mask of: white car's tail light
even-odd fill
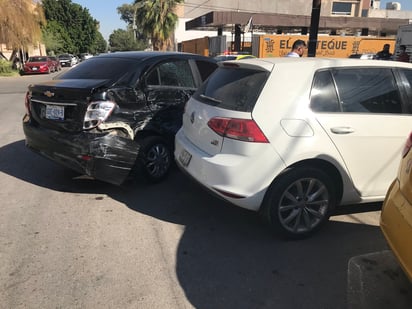
[[[216,117],[208,120],[208,126],[215,132],[220,136],[247,142],[268,143],[268,141],[266,137],[258,126],[254,120],[244,119],[224,118],[220,117]]]
[[[411,132],[408,137],[406,141],[405,145],[402,152],[402,158],[406,156],[410,150],[412,146],[412,132]]]
[[[97,102],[93,102],[89,105],[85,114],[84,122],[83,127],[85,129],[90,129],[95,127],[106,120],[110,115],[114,109],[116,105],[114,102],[108,101],[95,101]]]

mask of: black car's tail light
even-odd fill
[[[28,90],[28,92],[26,92],[25,100],[25,104],[26,114],[28,114],[29,115],[31,110],[30,109],[30,104],[31,94]]]
[[[83,126],[84,129],[90,129],[95,127],[106,120],[110,115],[114,109],[116,105],[114,102],[108,101],[94,101],[96,102],[91,102],[86,111]]]

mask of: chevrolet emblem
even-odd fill
[[[44,92],[44,95],[50,98],[54,96],[56,94],[54,93],[49,91],[45,91],[47,92]]]

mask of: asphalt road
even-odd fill
[[[271,234],[255,214],[230,205],[210,195],[175,169],[165,182],[155,185],[131,182],[119,187],[88,179],[83,179],[73,172],[43,158],[25,148],[21,122],[24,112],[24,95],[28,83],[49,78],[57,73],[50,76],[26,76],[0,79],[0,308],[123,308],[163,309],[186,308],[218,309],[291,308],[411,308],[412,290],[389,249],[378,226],[380,212],[374,207],[363,213],[350,213],[354,208],[342,210],[342,215],[332,217],[330,223],[312,238],[301,241],[284,241]]]

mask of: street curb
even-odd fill
[[[412,308],[412,284],[407,278],[390,249],[389,250],[357,256],[351,258],[348,263],[347,308],[354,309],[374,309],[387,308],[408,309]]]

